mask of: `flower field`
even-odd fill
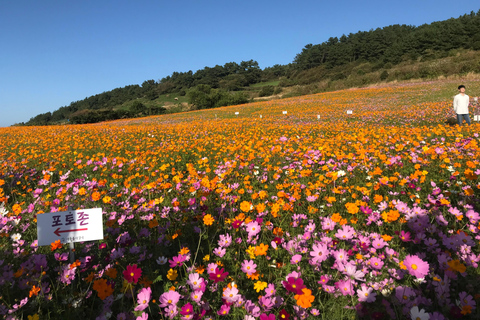
[[[480,301],[480,179],[479,123],[473,122],[471,126],[447,126],[444,120],[453,116],[452,101],[458,82],[446,81],[395,84],[334,92],[193,112],[86,125],[0,128],[0,315],[7,319],[329,319],[479,319],[480,315],[476,303]],[[104,240],[75,243],[74,255],[69,256],[69,244],[58,241],[39,247],[37,239],[37,216],[75,209],[102,208]],[[480,80],[467,80],[467,94],[480,95]]]

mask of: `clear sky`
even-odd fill
[[[445,0],[361,1],[340,0],[334,1],[312,0],[244,0],[240,1],[192,0],[76,0],[0,0],[0,127],[26,121],[41,113],[52,112],[63,106],[96,94],[152,79],[157,81],[175,72],[187,72],[232,62],[255,60],[262,69],[278,64],[284,65],[292,62],[305,45],[321,43],[332,37],[398,24],[417,26],[460,16],[480,9],[480,0],[449,1]]]

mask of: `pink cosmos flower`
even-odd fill
[[[265,289],[266,295],[264,296],[268,297],[273,296],[276,292],[275,285],[272,283],[270,283],[270,285],[269,283]]]
[[[384,264],[384,262],[380,259],[377,257],[373,257],[368,260],[368,261],[371,268],[377,270],[381,270]]]
[[[133,310],[136,311],[142,311],[147,308],[151,297],[151,289],[149,286],[148,288],[144,288],[141,290],[140,291],[137,296],[137,301],[139,305]]]
[[[327,259],[329,255],[329,251],[326,245],[322,243],[317,243],[312,246],[313,251],[310,252],[310,256],[312,257],[312,263],[317,264],[321,263]]]
[[[404,261],[404,265],[406,266],[409,273],[417,278],[423,278],[428,274],[429,270],[429,264],[421,259],[416,255],[407,255]]]
[[[229,303],[233,303],[237,301],[240,297],[238,289],[234,287],[230,288],[227,287],[223,293],[223,299],[224,299]]]
[[[376,299],[376,293],[373,292],[373,288],[365,286],[362,286],[361,288],[357,290],[357,296],[359,301],[362,302],[366,302],[370,303],[375,301]]]
[[[410,232],[406,232],[402,230],[400,233],[400,239],[404,242],[408,242],[412,240],[411,237],[411,236]]]
[[[355,231],[351,226],[345,225],[341,228],[343,229],[339,229],[335,235],[338,239],[343,240],[348,240],[352,239],[355,234]]]
[[[345,296],[354,294],[354,290],[352,281],[349,279],[345,279],[347,280],[341,280],[335,283],[336,286],[339,291]]]
[[[224,304],[223,304],[217,312],[218,315],[223,316],[228,315],[230,310],[230,305]]]
[[[385,247],[387,245],[388,245],[386,241],[385,242],[382,238],[378,238],[374,240],[373,239],[372,246],[373,248],[377,249],[381,249]]]
[[[232,242],[232,236],[228,234],[224,235],[220,235],[218,242],[219,246],[225,248],[229,246]]]
[[[148,314],[144,312],[142,312],[142,315],[137,317],[136,320],[147,320],[148,318]]]
[[[192,290],[196,290],[200,289],[202,284],[204,281],[204,279],[200,277],[201,276],[197,273],[191,273],[193,274],[189,274],[189,280],[188,278],[187,283],[191,288]]]
[[[203,291],[199,290],[194,290],[196,291],[192,292],[190,296],[192,300],[198,304],[200,303],[198,302],[200,302],[203,295]]]
[[[291,264],[296,264],[300,262],[302,258],[302,255],[298,254],[294,255],[293,255],[290,261]]]
[[[258,234],[261,230],[261,226],[255,221],[250,221],[246,226],[246,230],[248,233],[248,237],[253,237]]]
[[[213,249],[213,253],[217,256],[221,258],[226,254],[226,249],[221,247],[220,247]]]
[[[186,260],[186,256],[182,255],[180,255],[173,257],[172,260],[169,260],[170,264],[170,267],[173,268],[178,266],[178,267],[182,266],[184,261]]]
[[[254,262],[253,260],[248,260],[250,261],[245,260],[244,261],[241,266],[241,268],[242,272],[247,273],[245,274],[251,275],[256,272],[256,268],[257,266]]]
[[[165,292],[160,296],[159,301],[160,304],[158,305],[162,308],[164,308],[170,306],[175,306],[178,302],[180,298],[181,297],[179,293],[175,291],[170,290],[166,292]]]

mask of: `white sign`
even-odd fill
[[[480,121],[480,115],[474,115],[474,121]]]
[[[352,110],[347,110],[347,114],[352,114],[353,113]]]
[[[240,112],[235,112],[235,115],[238,115],[239,113]]]
[[[38,244],[39,246],[48,245],[58,240],[64,243],[90,241],[103,239],[103,233],[102,208],[95,208],[93,209],[74,210],[63,212],[55,212],[39,214],[37,216],[37,230]]]
[[[262,118],[262,115],[260,115],[260,118]]]
[[[287,111],[283,111],[283,114],[286,115],[287,113]]]
[[[320,115],[317,115],[317,119],[320,119]]]

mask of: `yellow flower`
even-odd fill
[[[257,281],[254,285],[254,289],[255,289],[257,293],[266,288],[267,286],[267,282]]]
[[[37,314],[35,314],[31,316],[29,314],[28,319],[29,320],[39,320],[39,315]]]
[[[206,256],[203,258],[203,261],[209,261],[210,259],[210,255],[206,254],[208,255],[204,255]]]
[[[255,251],[256,247],[249,246],[249,247],[246,251],[247,255],[248,253],[250,257],[250,259],[255,259]]]
[[[170,269],[169,270],[167,274],[167,278],[171,281],[174,281],[178,276],[178,274],[176,270]]]

